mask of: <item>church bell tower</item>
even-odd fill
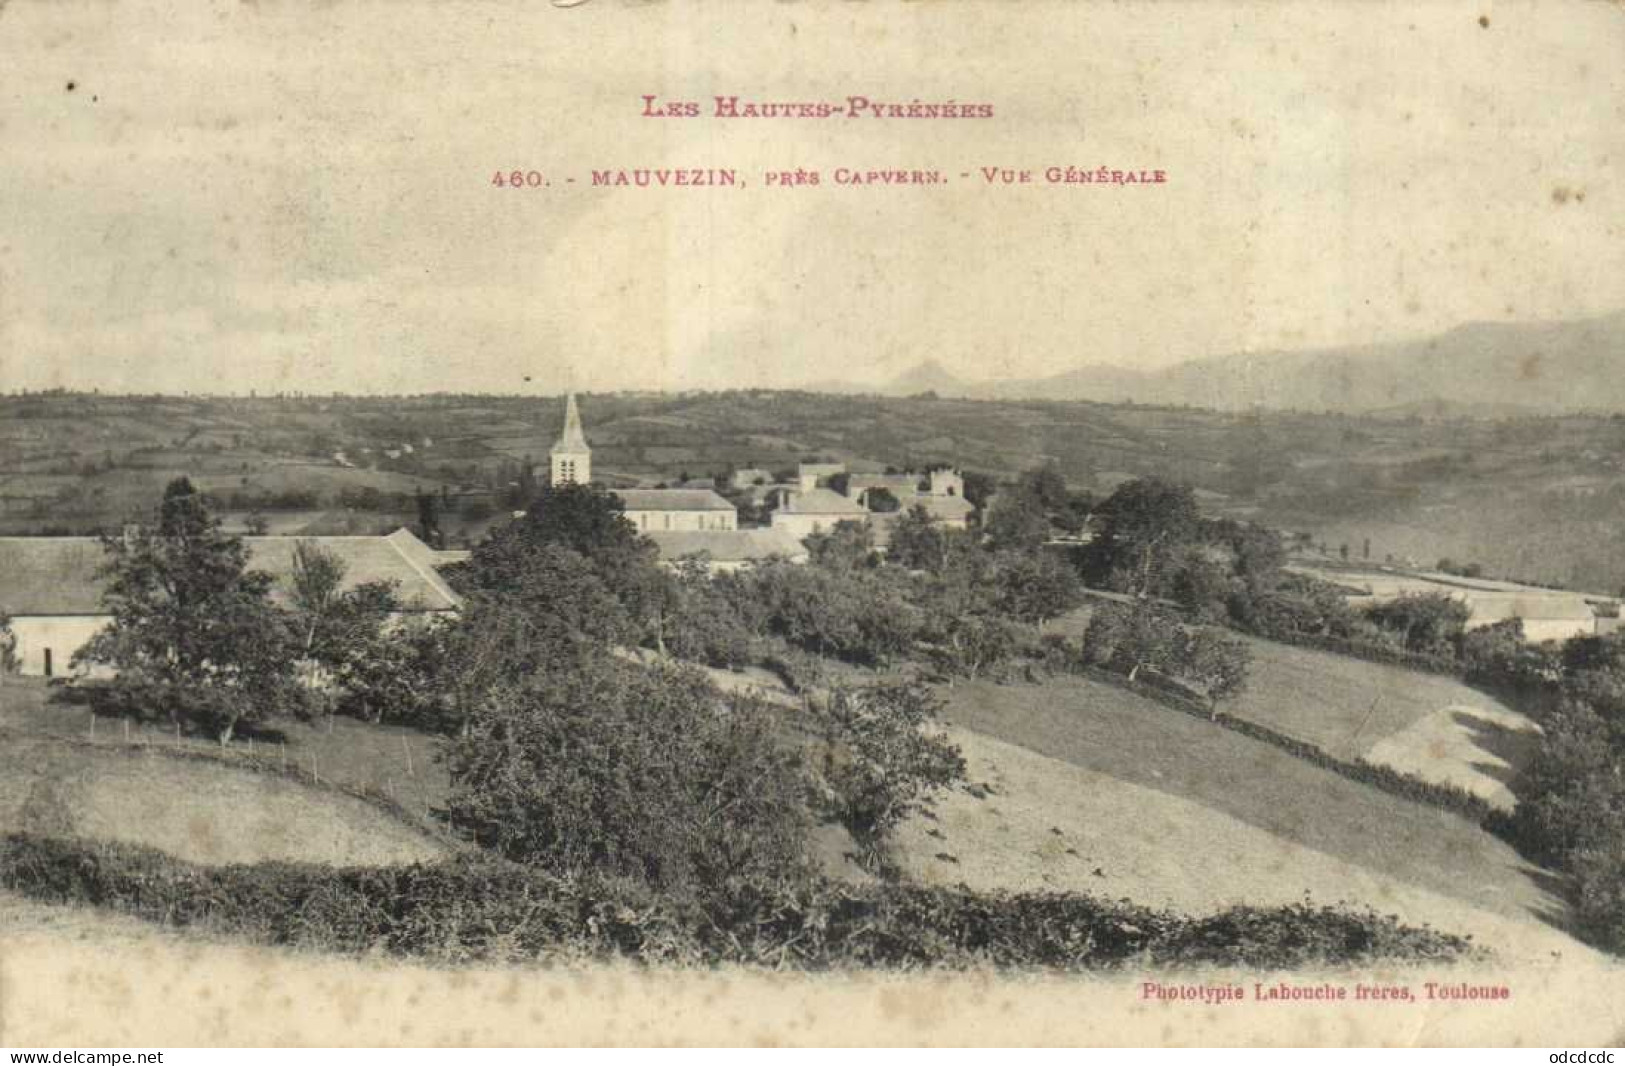
[[[561,435],[550,451],[550,482],[554,487],[569,484],[588,484],[591,480],[591,450],[584,434],[574,392],[570,392],[567,397],[565,423]]]

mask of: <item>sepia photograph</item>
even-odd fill
[[[1625,12],[1619,3],[556,0],[550,3],[0,0],[0,1044],[8,1048],[593,1045],[1618,1046],[1625,1028]]]

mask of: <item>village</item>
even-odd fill
[[[791,472],[741,465],[718,477],[665,480],[645,475],[635,487],[611,487],[626,519],[655,546],[665,566],[698,561],[711,573],[729,572],[773,559],[802,564],[809,560],[808,540],[848,523],[864,528],[874,551],[884,557],[897,522],[912,514],[945,531],[970,532],[988,520],[966,496],[966,480],[959,470],[943,464],[905,473],[871,459],[846,462],[800,461]],[[18,673],[51,678],[69,674],[74,654],[107,623],[97,573],[104,559],[99,539],[91,536],[0,536],[0,613],[9,619]],[[1620,622],[1618,598],[1438,572],[1424,567],[1353,562],[1322,552],[1297,555],[1288,568],[1339,589],[1359,609],[1411,596],[1436,594],[1464,604],[1467,630],[1518,620],[1527,639],[1538,642],[1615,632]],[[253,567],[273,574],[284,588],[290,579],[294,546],[303,540],[343,558],[351,584],[391,581],[401,590],[401,612],[428,617],[455,613],[461,600],[439,570],[469,560],[469,549],[426,543],[434,533],[402,527],[384,535],[246,536]],[[594,482],[593,452],[574,393],[565,396],[563,427],[545,462],[529,472],[537,484],[560,486]],[[1094,534],[1086,521],[1069,530],[1051,529],[1044,540],[1061,552],[1087,545]],[[332,461],[347,468],[355,464],[340,451]],[[387,455],[396,458],[413,446],[405,443]],[[996,494],[983,503],[988,510],[998,505]],[[742,503],[755,521],[741,520]]]

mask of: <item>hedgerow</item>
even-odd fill
[[[996,967],[1089,970],[1131,965],[1272,968],[1399,961],[1444,962],[1483,955],[1468,938],[1401,924],[1394,916],[1304,903],[1280,907],[1237,907],[1202,919],[1073,893],[1001,894],[922,886],[847,884],[819,877],[781,883],[753,880],[729,884],[690,910],[632,881],[593,876],[563,877],[485,856],[463,856],[435,864],[347,869],[284,863],[204,867],[133,845],[10,834],[0,839],[0,886],[42,901],[93,905],[173,927],[247,938],[255,942],[351,953],[382,952],[449,962],[606,959],[685,965],[737,964],[812,969],[874,967],[894,969]]]

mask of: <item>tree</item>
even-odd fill
[[[866,505],[871,512],[878,513],[894,513],[901,509],[901,500],[887,488],[883,486],[878,486],[867,490],[865,495]]]
[[[1376,604],[1366,609],[1366,617],[1380,627],[1396,635],[1405,650],[1434,655],[1453,655],[1470,617],[1470,609],[1465,601],[1443,593],[1404,594],[1385,603]]]
[[[1040,626],[1074,608],[1082,599],[1083,591],[1075,569],[1048,553],[999,552],[993,557],[987,581],[991,584],[993,608],[1006,616],[1027,624]]]
[[[964,498],[979,510],[983,510],[996,491],[996,483],[990,475],[979,471],[963,470]]]
[[[20,671],[21,665],[17,650],[17,639],[11,624],[11,617],[0,611],[0,680],[9,675]]]
[[[1090,581],[1139,596],[1155,595],[1161,591],[1167,563],[1176,548],[1197,538],[1201,522],[1192,489],[1154,478],[1142,478],[1124,483],[1100,507],[1101,530],[1085,552],[1086,571]]]
[[[1082,652],[1085,660],[1093,665],[1123,673],[1131,683],[1136,680],[1141,670],[1148,668],[1166,673],[1178,647],[1181,631],[1178,621],[1148,606],[1107,602],[1096,608],[1083,637]]]
[[[298,622],[301,650],[306,658],[315,658],[324,634],[323,629],[337,611],[345,568],[343,561],[333,552],[310,540],[299,540],[294,545],[291,570],[291,597],[293,610]]]
[[[911,813],[930,810],[937,792],[965,776],[965,763],[961,751],[936,728],[943,704],[937,696],[916,684],[890,684],[855,688],[839,687],[830,691],[827,700],[813,702],[813,718],[822,743],[821,764],[824,808],[849,831],[870,859],[877,860],[892,831]]]
[[[1220,700],[1235,699],[1244,690],[1251,661],[1251,652],[1245,643],[1218,630],[1202,627],[1184,631],[1180,636],[1171,664],[1173,672],[1180,678],[1193,684],[1203,692],[1209,700],[1211,717],[1217,718]]]
[[[1018,490],[1034,499],[1045,514],[1053,514],[1070,509],[1070,496],[1066,482],[1056,463],[1052,461],[1023,472],[1017,483]]]
[[[702,560],[683,560],[678,565],[675,601],[671,610],[666,641],[667,649],[678,658],[726,669],[741,669],[751,661],[754,635],[750,624],[751,614],[738,610],[729,594],[731,583],[725,578],[712,578]]]
[[[260,719],[298,704],[292,681],[293,644],[284,618],[270,603],[271,575],[249,570],[247,550],[241,539],[225,534],[187,478],[169,483],[154,521],[117,538],[104,538],[106,587],[103,599],[112,621],[75,654],[75,661],[115,666],[119,674],[100,697],[119,709],[146,715],[162,712],[212,730],[223,745],[229,742],[240,723]]]
[[[923,506],[917,505],[901,515],[893,527],[887,550],[887,560],[906,569],[927,569],[941,567],[946,562],[947,544],[947,532],[934,521]]]
[[[1050,535],[1050,524],[1039,497],[1017,485],[1001,492],[994,500],[982,524],[990,547],[996,550],[1029,552],[1038,550]]]
[[[918,626],[915,612],[884,571],[843,571],[771,561],[741,576],[737,588],[754,600],[765,630],[806,651],[867,665],[884,665],[912,648]]]
[[[416,493],[416,499],[418,519],[418,532],[423,541],[433,547],[443,547],[444,539],[440,527],[440,500],[432,493],[426,493],[420,487]]]
[[[828,531],[818,530],[803,540],[813,563],[826,568],[840,570],[854,570],[872,565],[876,558],[872,526],[867,521],[857,520],[841,520]]]
[[[618,626],[628,626],[617,639],[640,640],[647,636],[659,641],[664,613],[670,606],[670,578],[658,566],[658,548],[624,516],[624,504],[612,493],[596,485],[569,484],[542,488],[524,517],[495,530],[474,550],[468,567],[458,575],[465,589],[501,597],[517,589],[539,594],[537,584],[543,574],[557,573],[561,557],[556,556],[536,570],[538,554],[549,548],[565,551],[577,567],[591,574],[619,603],[619,609],[610,612]]]
[[[451,823],[481,845],[515,861],[540,864],[559,875],[606,874],[636,879],[677,900],[705,899],[738,878],[784,879],[808,870],[806,780],[796,755],[774,744],[769,714],[749,701],[722,696],[693,668],[630,664],[596,649],[567,665],[504,678],[472,706],[469,729],[448,750],[452,792],[446,806]]]
[[[463,724],[450,697],[448,681],[458,662],[465,661],[455,625],[439,619],[405,620],[392,627],[380,627],[366,639],[344,641],[332,670],[339,687],[338,710],[376,724],[386,721],[435,732],[453,732]]]

